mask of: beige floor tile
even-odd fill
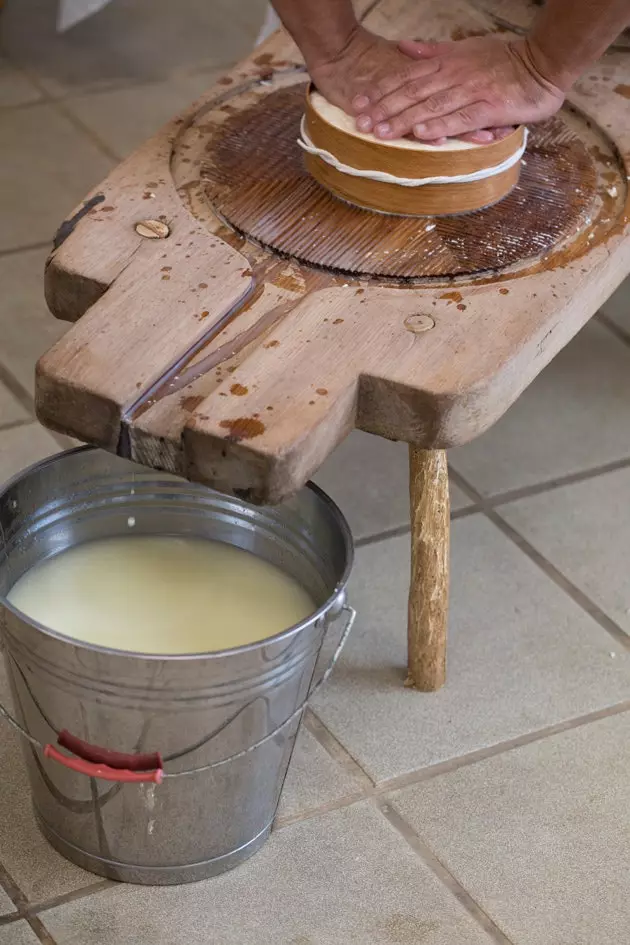
[[[409,524],[408,446],[403,443],[395,443],[356,430],[339,446],[316,475],[315,480],[336,502],[347,517],[355,539],[361,539]],[[453,511],[470,505],[470,500],[455,486],[451,484],[451,502]]]
[[[42,94],[22,72],[16,69],[4,58],[0,56],[0,107],[13,107],[31,103],[40,99]]]
[[[284,786],[278,811],[280,821],[331,802],[343,796],[356,793],[363,785],[336,763],[308,730],[302,725]]]
[[[32,810],[30,791],[19,737],[4,721],[0,721],[0,765],[3,775],[0,779],[0,862],[7,869],[18,886],[31,902],[42,902],[50,898],[71,892],[94,882],[96,877],[75,866],[55,852],[38,830]],[[0,659],[0,699],[8,708],[12,708],[4,664]]]
[[[590,323],[552,362],[501,420],[488,432],[472,443],[451,453],[452,466],[485,494],[496,494],[513,488],[527,486],[629,456],[630,450],[630,350],[598,323]]]
[[[4,891],[0,886],[0,916],[4,916],[16,912],[15,907],[8,895]],[[0,863],[2,862],[0,858]]]
[[[13,396],[7,388],[0,382],[0,451],[2,448],[2,438],[7,431],[2,430],[3,426],[23,420],[29,420],[29,413]],[[5,345],[3,340],[0,352]],[[0,321],[0,332],[2,331]]]
[[[626,279],[617,290],[601,308],[602,313],[611,319],[616,324],[630,335],[630,279]]]
[[[393,804],[427,841],[436,854],[515,945],[616,945],[627,940],[630,924],[628,818],[630,802],[630,769],[627,747],[630,736],[630,716],[626,713],[548,739],[438,778],[394,796]]]
[[[59,225],[91,188],[107,174],[111,164],[91,141],[50,105],[37,105],[24,109],[5,109],[0,114],[0,133],[2,137],[2,160],[0,164],[0,249],[14,248],[51,240]]]
[[[227,65],[241,58],[251,50],[264,18],[266,0],[181,0],[176,4],[166,0],[115,0],[101,12],[61,35],[54,29],[57,4],[47,0],[20,0],[9,4],[3,12],[3,47],[13,61],[34,72],[50,94],[57,96],[165,78],[178,70],[189,70],[203,64]]]
[[[624,469],[507,505],[501,509],[501,514],[576,585],[580,588],[630,635],[630,572],[628,566],[630,559],[630,469]]]
[[[0,945],[39,945],[39,940],[26,921],[20,921],[0,928]]]
[[[0,360],[29,392],[33,392],[36,360],[70,327],[68,323],[58,321],[49,314],[45,301],[43,284],[45,260],[48,250],[33,250],[0,257],[0,283],[2,290],[0,297]]]
[[[318,818],[276,832],[263,850],[238,869],[207,882],[190,886],[144,889],[121,885],[89,899],[67,904],[45,914],[46,925],[59,945],[78,945],[101,940],[108,945],[127,945],[140,940],[160,945],[206,945],[211,941],[221,945],[375,945],[412,942],[433,945],[490,945],[490,940],[391,827],[369,805],[360,805],[328,816],[325,820]]]
[[[483,517],[473,516],[454,522],[448,674],[447,684],[440,692],[425,694],[403,688],[406,660],[406,621],[409,541],[404,537],[359,549],[349,596],[359,615],[347,647],[323,693],[315,699],[314,710],[359,763],[378,781],[492,745],[627,698],[630,690],[630,654],[621,652],[611,660],[611,638],[563,593],[520,551]]]
[[[49,455],[58,452],[60,447],[51,435],[36,423],[26,425],[0,432],[0,483],[2,483],[26,467]]]
[[[159,130],[162,125],[186,109],[206,90],[212,87],[220,70],[170,78],[162,82],[70,98],[65,103],[66,107],[78,117],[84,125],[93,130],[121,158],[128,154]]]

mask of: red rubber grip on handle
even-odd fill
[[[105,765],[112,768],[133,771],[143,771],[159,769],[163,768],[163,762],[159,752],[140,754],[126,754],[101,748],[88,743],[71,734],[66,729],[59,733],[57,741],[59,745],[65,748],[78,757],[86,761],[99,765]]]
[[[102,764],[92,763],[80,758],[71,758],[63,754],[54,745],[48,744],[44,747],[44,756],[53,759],[68,768],[86,776],[98,778],[104,780],[125,783],[151,783],[162,784],[164,771],[160,768],[150,771],[134,771],[126,769],[118,769]]]

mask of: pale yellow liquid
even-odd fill
[[[7,599],[24,614],[56,632],[81,641],[127,651],[156,654],[180,654],[218,651],[266,639],[296,624],[316,610],[314,602],[298,582],[278,568],[253,554],[223,543],[190,538],[129,536],[95,541],[78,546],[46,560],[26,573],[11,589]]]

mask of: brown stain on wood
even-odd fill
[[[248,392],[248,387],[244,386],[239,383],[234,383],[230,388],[230,392],[235,396],[245,396]]]
[[[448,300],[449,304],[452,303],[457,303],[461,302],[463,297],[461,293],[457,291],[450,291],[452,292],[447,292],[440,295],[440,299]]]
[[[624,97],[625,98],[630,99],[630,84],[619,84],[614,87],[614,92]]]
[[[203,396],[190,396],[182,398],[181,403],[182,409],[186,411],[191,413],[195,411],[200,405],[203,402],[204,398]]]
[[[328,389],[324,388],[316,388],[316,393],[321,396],[327,396],[328,394]]]
[[[201,182],[210,205],[239,233],[247,235],[267,248],[306,264],[358,276],[409,279],[479,274],[540,257],[566,236],[577,231],[593,206],[598,179],[593,157],[577,134],[559,116],[532,127],[519,185],[501,202],[477,213],[451,217],[422,218],[377,214],[341,202],[319,185],[306,170],[301,150],[295,146],[305,102],[305,86],[301,83],[271,91],[262,101],[234,112],[212,133],[201,170]],[[242,246],[242,237],[225,228],[233,241]],[[427,233],[427,222],[435,224]]]
[[[508,295],[509,293],[509,289],[505,288],[501,288],[500,287],[499,292],[501,295]]]
[[[488,34],[489,30],[483,29],[465,29],[458,26],[453,29],[451,33],[451,39],[454,41],[460,41],[464,39],[484,36]]]
[[[304,281],[293,274],[285,271],[280,273],[274,277],[273,284],[278,287],[294,292],[304,292]]]
[[[221,421],[219,425],[221,428],[229,431],[229,439],[235,442],[252,439],[261,435],[265,432],[265,426],[258,418],[252,417],[243,417],[234,419]]]

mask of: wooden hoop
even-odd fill
[[[305,127],[314,147],[331,152],[341,163],[357,169],[388,173],[398,177],[415,178],[472,174],[503,163],[523,146],[525,130],[522,125],[506,138],[485,146],[449,151],[446,166],[444,153],[433,150],[416,150],[378,142],[335,127],[316,111],[311,100],[312,85],[306,92]],[[411,187],[353,176],[339,170],[317,155],[306,153],[305,158],[307,169],[317,181],[336,196],[357,206],[386,213],[406,215],[447,215],[475,211],[491,205],[506,197],[519,180],[521,165],[520,161],[500,173],[477,181],[433,184]]]

